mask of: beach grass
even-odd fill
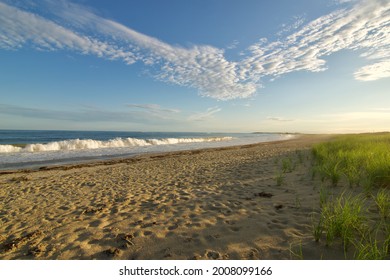
[[[318,144],[313,147],[313,151],[316,161],[316,170],[326,179],[330,180],[332,185],[336,185],[342,177],[346,178],[350,186],[359,186],[364,182],[369,185],[375,187],[390,187],[390,133],[381,133],[377,134],[366,134],[341,136],[332,141]]]
[[[353,241],[355,233],[360,232],[362,229],[365,218],[363,209],[364,199],[360,196],[353,196],[349,194],[343,194],[326,203],[322,209],[322,215],[321,217],[324,229],[326,232],[326,241],[329,246],[337,237],[340,237],[345,247],[347,247]]]
[[[285,177],[283,173],[281,172],[277,173],[276,173],[275,177],[276,183],[277,186],[281,186],[285,180]]]
[[[375,197],[375,201],[377,205],[379,211],[383,219],[386,219],[390,217],[390,194],[389,190],[385,189],[380,189]]]
[[[341,240],[346,258],[348,250],[352,250],[354,259],[389,259],[390,231],[389,233],[390,197],[390,133],[379,133],[377,134],[364,134],[339,136],[331,141],[314,145],[312,152],[314,156],[314,174],[319,174],[324,183],[320,190],[320,211],[317,220],[313,220],[313,237],[318,243],[323,237],[327,246],[332,246],[337,240]]]
[[[294,165],[291,159],[289,158],[284,158],[282,161],[282,169],[283,173],[291,173],[294,169]]]

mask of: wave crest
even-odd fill
[[[21,151],[22,149],[23,148],[11,145],[0,145],[0,153],[12,153]]]
[[[0,145],[0,153],[34,152],[57,151],[83,150],[88,149],[113,148],[135,147],[159,145],[167,145],[187,143],[213,142],[233,140],[233,137],[209,137],[207,138],[174,138],[152,139],[123,138],[117,138],[104,141],[89,139],[75,139],[52,142],[43,144],[39,143],[35,144],[28,144],[23,148],[10,145]]]

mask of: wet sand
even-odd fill
[[[138,156],[133,158],[102,161],[87,164],[69,165],[32,170],[0,172],[0,259],[295,259],[302,252],[306,259],[344,259],[343,248],[332,249],[315,242],[312,233],[314,212],[319,209],[319,180],[311,178],[311,149],[312,144],[332,137],[317,135],[303,135],[296,139],[245,146]],[[291,161],[291,169],[283,171],[284,161]]]

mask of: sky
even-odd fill
[[[390,131],[390,0],[244,0],[145,0],[141,1],[115,0],[0,0],[0,129],[48,129],[73,130],[229,132],[255,132],[344,133]]]

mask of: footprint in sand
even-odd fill
[[[245,259],[253,260],[258,259],[260,259],[260,254],[258,250],[254,248],[253,247],[250,251],[245,254]]]
[[[240,227],[231,227],[230,229],[235,232],[236,232],[240,231]]]
[[[175,225],[170,226],[169,225],[168,230],[174,230],[178,228],[178,226],[176,223]]]
[[[119,256],[121,252],[118,248],[111,248],[109,249],[104,251],[103,253],[104,253],[108,256]]]
[[[217,260],[215,259],[219,259],[221,255],[220,254],[219,252],[213,251],[208,251],[206,254],[207,258]]]

